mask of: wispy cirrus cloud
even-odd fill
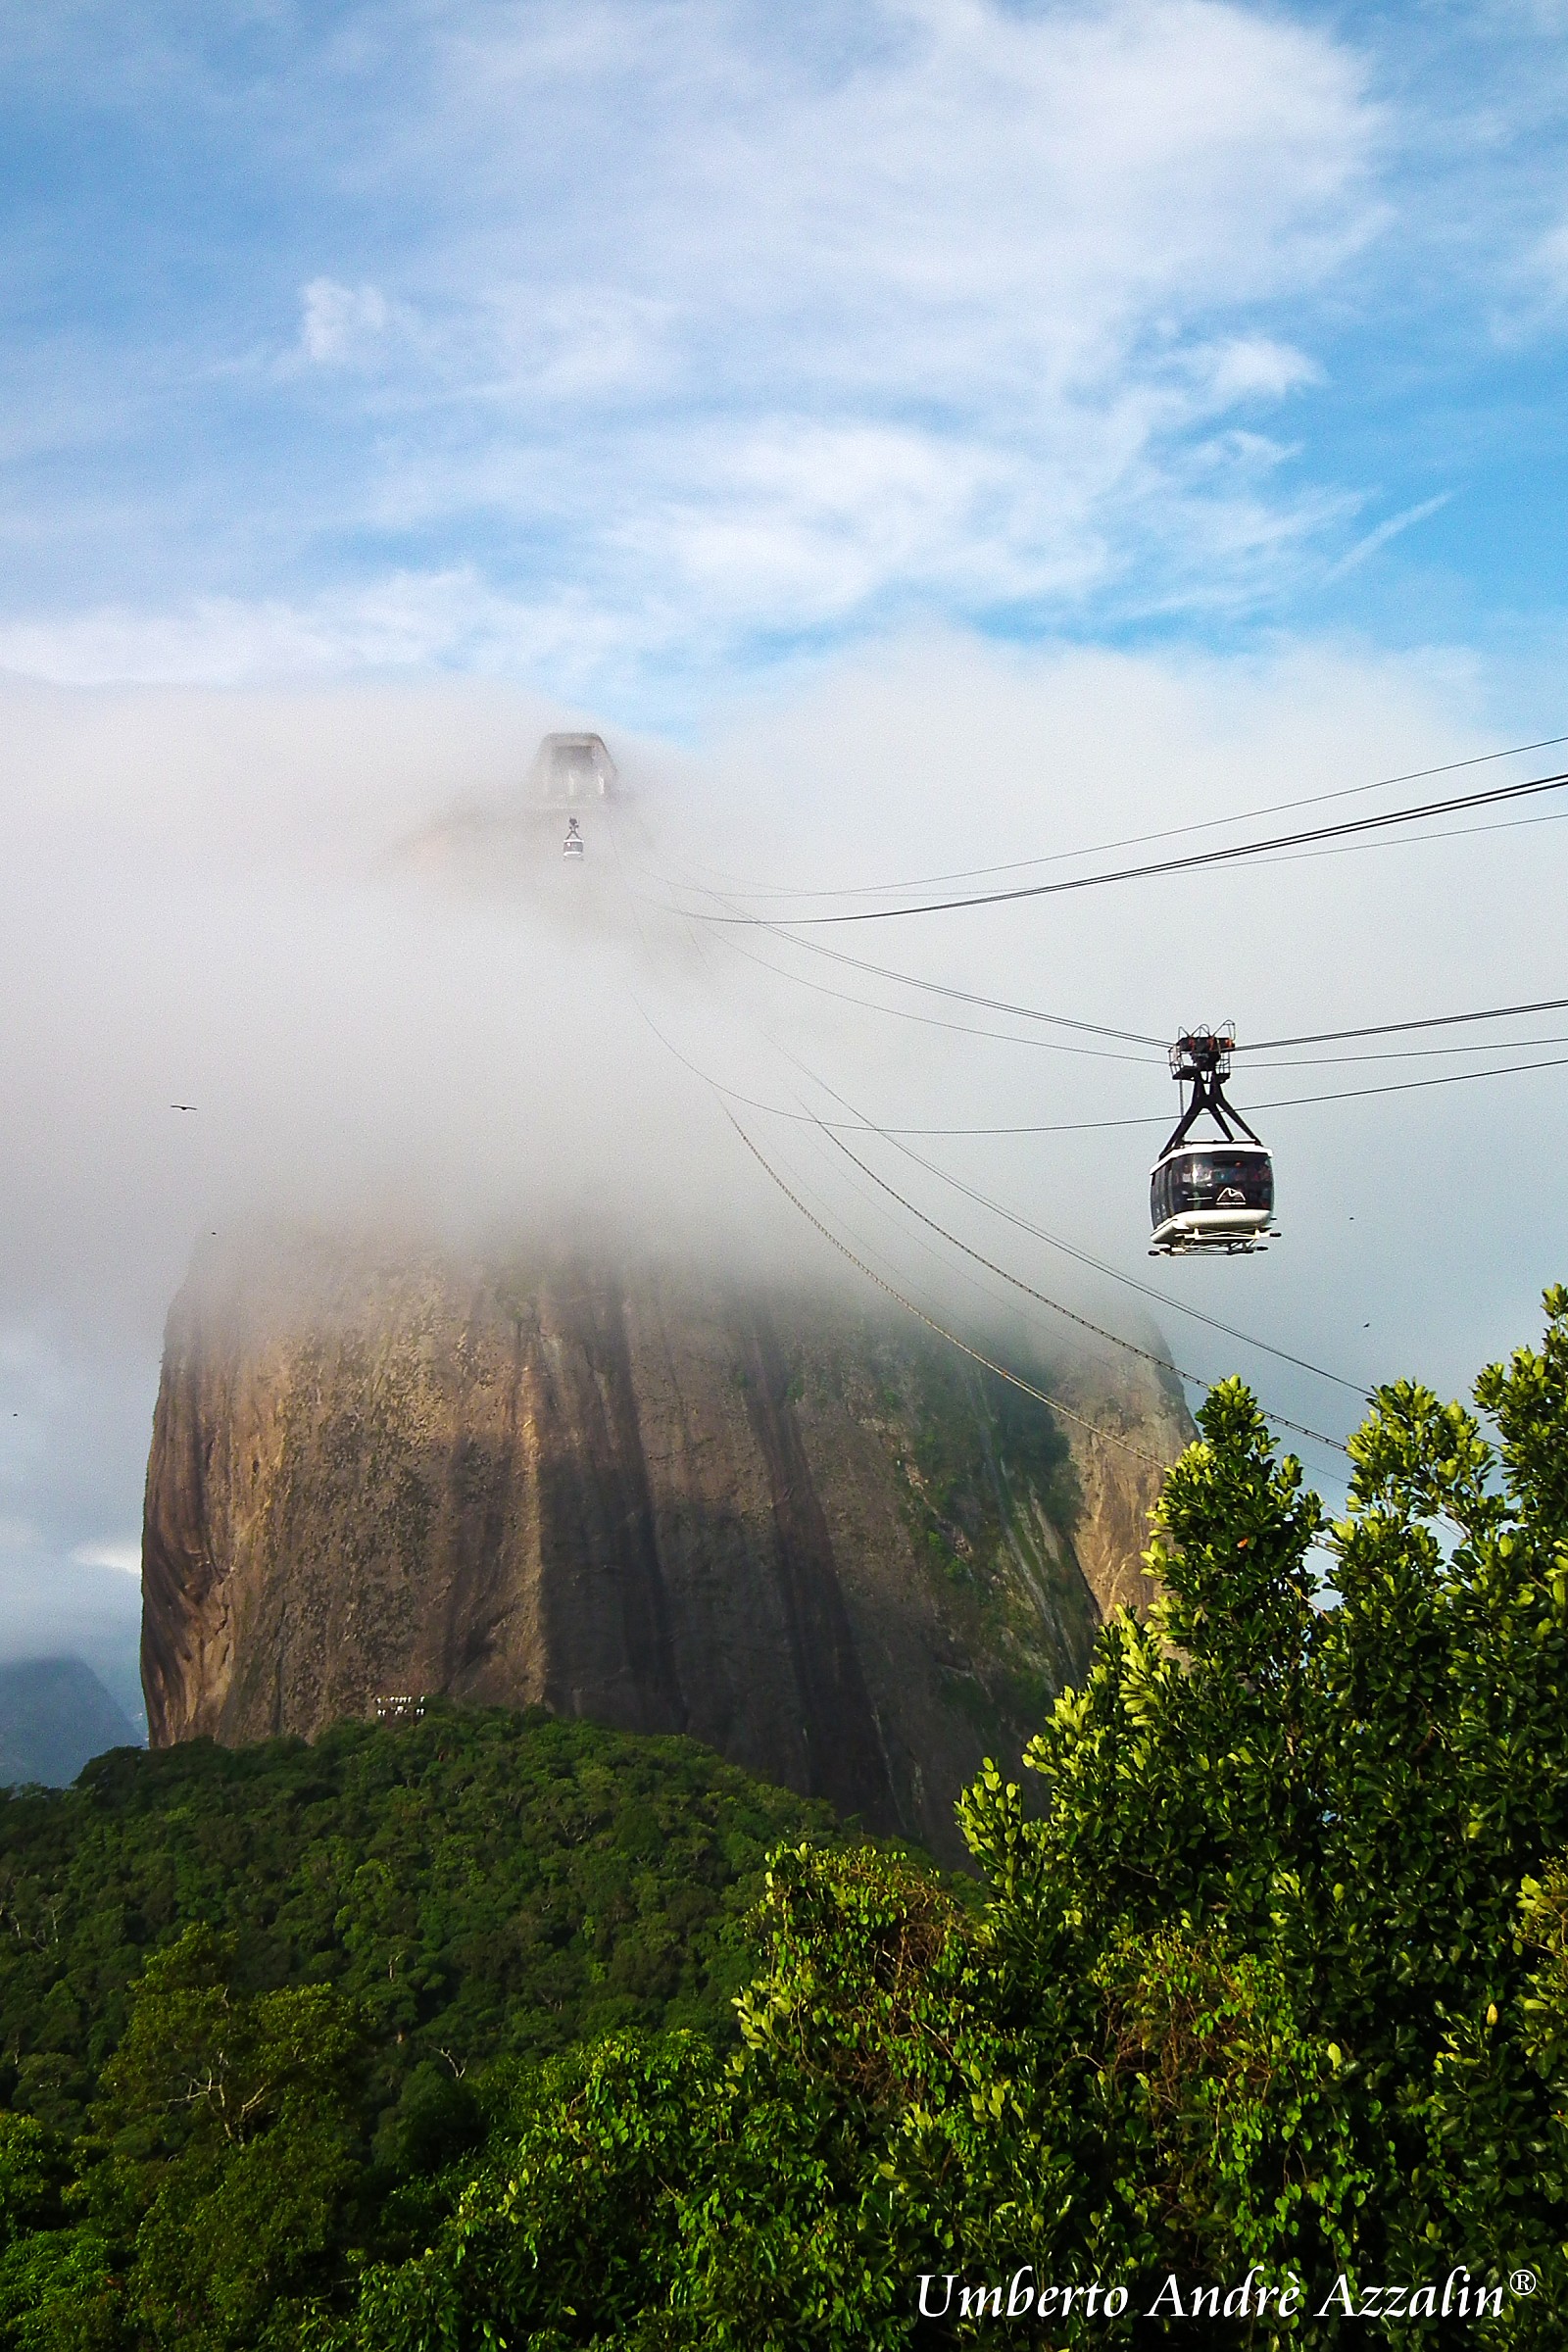
[[[1394,539],[1441,511],[1448,502],[1450,494],[1445,493],[1419,503],[1380,522],[1357,540],[1333,567],[1333,576],[1341,577],[1367,562]]]
[[[584,692],[608,667],[619,644],[612,625],[581,600],[531,601],[496,590],[471,565],[444,572],[391,573],[364,583],[335,584],[299,599],[195,598],[165,611],[122,603],[35,620],[0,621],[0,671],[74,685],[177,681],[216,686],[262,678],[325,678],[356,670],[394,671],[465,668],[510,675],[535,667],[561,677],[564,691]]]
[[[313,279],[303,288],[299,353],[306,362],[318,366],[337,366],[356,359],[367,360],[376,354],[393,318],[393,309],[380,289],[372,285],[345,286],[325,276]]]

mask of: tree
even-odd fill
[[[354,2007],[328,1985],[286,1987],[246,1998],[233,1991],[234,1940],[197,1926],[150,1960],[137,1988],[127,2031],[103,2076],[97,2121],[108,2152],[84,2184],[99,2219],[134,2237],[125,2292],[128,2318],[144,2340],[189,2352],[225,2352],[292,2341],[305,2297],[327,2282],[363,2165],[357,2096],[367,2057],[364,2027]]]

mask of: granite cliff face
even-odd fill
[[[206,1734],[229,1743],[320,1728],[419,1692],[550,1709],[642,1732],[688,1732],[748,1769],[956,1856],[952,1801],[985,1752],[1015,1755],[1054,1692],[1081,1670],[1102,1609],[1147,1597],[1138,1556],[1158,1475],[1148,1464],[1036,1406],[922,1334],[802,1298],[765,1298],[680,1273],[617,1276],[580,1265],[463,1265],[296,1246],[266,1257],[210,1258],[172,1307],[147,1478],[142,1672],[153,1745]],[[1165,1461],[1191,1429],[1175,1386],[1151,1371],[1077,1367],[1052,1375],[1063,1403]]]

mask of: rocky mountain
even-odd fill
[[[80,1658],[66,1656],[0,1663],[0,1787],[32,1783],[55,1787],[69,1786],[90,1759],[113,1747],[140,1745],[139,1734],[92,1670]]]
[[[1055,1691],[1080,1671],[1102,1611],[1148,1597],[1140,1555],[1158,1472],[1191,1433],[1177,1384],[1139,1364],[1058,1363],[1040,1376],[1065,1410],[1059,1420],[921,1331],[815,1298],[758,1294],[682,1268],[625,1274],[562,1262],[470,1264],[300,1244],[265,1254],[213,1253],[172,1308],[146,1488],[143,1676],[153,1744],[208,1735],[231,1744],[413,1706],[430,1692],[582,1716],[624,1730],[689,1733],[754,1773],[955,1856],[952,1799],[986,1752],[1015,1755]]]

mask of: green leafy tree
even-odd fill
[[[233,1940],[196,1926],[150,1961],[138,1985],[127,2031],[104,2073],[97,2119],[108,2153],[84,2185],[102,2223],[134,2232],[125,2291],[128,2320],[142,2341],[205,2352],[289,2341],[306,2297],[325,2282],[362,2170],[358,2096],[367,2055],[364,2026],[354,2006],[328,1985],[287,1987],[248,1997],[235,1994]]]
[[[100,2230],[72,2225],[64,2197],[72,2177],[68,2150],[32,2117],[0,2111],[0,2343],[22,2352],[111,2352],[118,2343],[119,2293],[109,2246]]]

